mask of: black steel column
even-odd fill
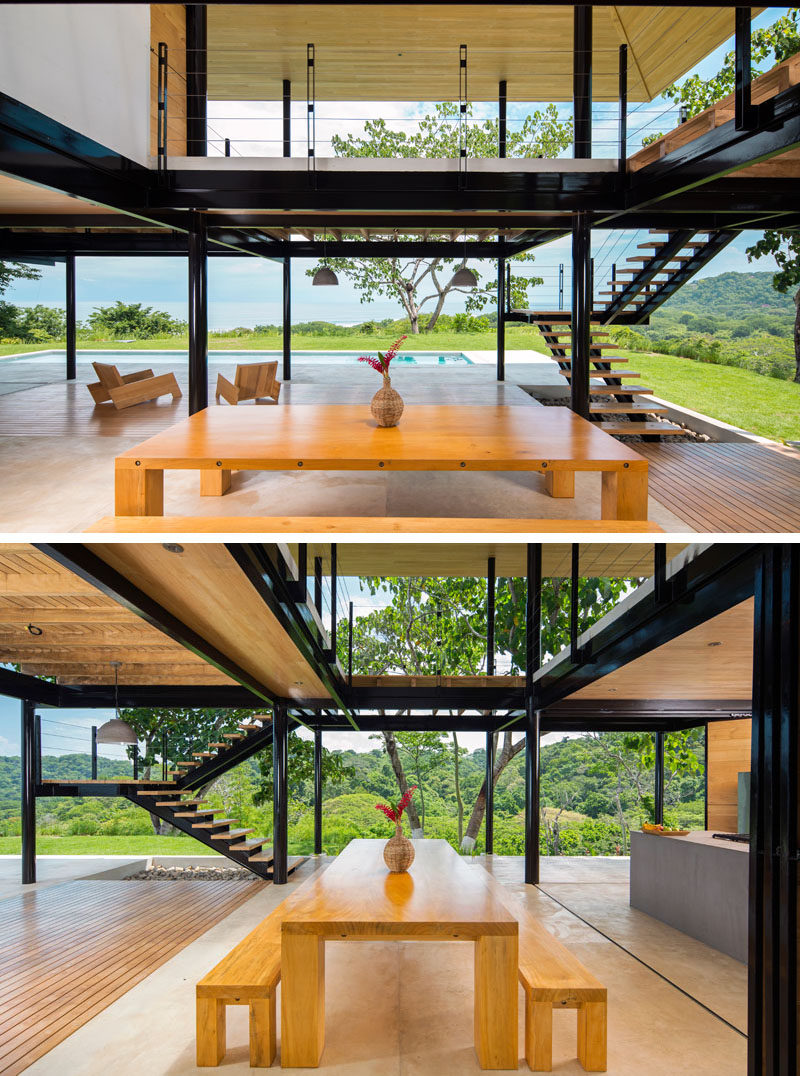
[[[186,4],[186,148],[187,156],[207,156],[207,9],[204,4]]]
[[[322,774],[322,730],[316,729],[314,735],[314,852],[318,855],[322,853],[322,791],[323,787]]]
[[[27,700],[22,700],[21,707],[21,823],[22,845],[21,853],[22,885],[36,883],[36,800],[35,791],[36,769],[35,732],[35,719],[34,704]]]
[[[507,81],[502,79],[499,83],[498,102],[498,157],[502,159],[506,157],[507,149]]]
[[[190,215],[190,227],[188,235],[188,262],[189,284],[188,318],[189,344],[189,413],[194,414],[208,407],[208,340],[207,243],[206,221],[203,213],[193,209]]]
[[[291,81],[284,78],[282,95],[283,107],[283,127],[282,131],[283,145],[283,157],[287,158],[291,157]]]
[[[77,356],[76,337],[76,262],[74,253],[67,253],[65,260],[65,304],[66,326],[66,380],[76,380],[76,360]]]
[[[493,854],[494,792],[495,740],[493,732],[487,732],[486,737],[485,791],[485,823],[484,827],[485,847],[486,854]]]
[[[591,234],[588,214],[582,211],[575,214],[572,226],[572,320],[571,343],[571,409],[583,418],[589,419],[590,350],[592,297],[591,292]]]
[[[330,550],[330,600],[331,604],[330,613],[330,648],[332,652],[331,662],[335,664],[337,649],[337,548],[336,543],[331,543]]]
[[[288,738],[287,715],[285,707],[277,704],[273,711],[273,884],[286,884],[288,875]]]
[[[656,825],[663,825],[664,817],[664,759],[665,733],[661,731],[655,731],[654,796],[654,821]]]
[[[618,144],[619,172],[624,174],[627,170],[627,82],[628,46],[624,44],[619,46],[619,72],[618,76],[619,94],[619,119]]]
[[[92,780],[97,780],[98,772],[98,767],[97,763],[98,759],[97,746],[97,726],[91,726],[91,776]],[[165,776],[163,780],[167,780]]]
[[[283,320],[282,324],[283,334],[283,381],[291,381],[291,346],[292,330],[291,319],[292,315],[291,302],[291,261],[287,256],[283,261],[283,286],[282,290],[283,296]]]
[[[751,764],[748,993],[748,1076],[787,1076],[797,1071],[798,940],[797,935],[798,853],[798,723],[800,719],[800,546],[785,544],[765,545],[756,571]]]
[[[485,820],[484,833],[486,854],[493,854],[494,790],[495,741],[493,732],[486,733],[485,798]],[[492,677],[495,673],[495,614],[496,592],[496,557],[489,557],[487,565],[487,675]]]
[[[504,255],[505,247],[505,240],[501,235],[498,239],[499,252],[497,262],[497,361],[496,376],[498,381],[504,381],[505,377],[505,315],[507,302],[506,287],[506,269],[507,263]]]
[[[574,8],[573,70],[574,144],[574,157],[583,159],[591,158],[592,154],[592,7],[577,4]]]
[[[579,659],[579,649],[578,645],[579,631],[579,608],[578,603],[580,560],[580,543],[573,543],[571,549],[571,574],[570,597],[570,659],[573,663],[577,663]]]
[[[539,783],[540,715],[534,704],[533,675],[539,669],[541,661],[541,597],[542,575],[542,544],[529,543],[527,547],[526,645],[526,675],[525,698],[526,717],[525,786],[525,883],[537,884],[539,880]]]

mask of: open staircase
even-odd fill
[[[271,880],[273,857],[266,838],[252,836],[253,830],[240,827],[236,818],[220,817],[225,811],[211,808],[206,801],[196,796],[196,790],[204,787],[220,775],[272,743],[272,724],[269,715],[256,715],[235,733],[223,733],[219,740],[209,744],[207,750],[193,752],[192,760],[178,763],[170,773],[174,781],[161,783],[160,787],[127,785],[122,793],[127,799],[200,842],[262,878]],[[303,857],[289,857],[288,868],[290,874],[303,861]]]

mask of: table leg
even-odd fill
[[[225,1002],[217,998],[196,998],[196,1062],[198,1067],[216,1067],[221,1063],[226,1051],[226,1015]]]
[[[281,1067],[318,1067],[324,1046],[324,939],[316,934],[291,933],[284,931],[282,937],[281,968]]]
[[[551,496],[557,498],[574,498],[575,494],[575,472],[567,470],[549,470],[545,472],[545,488],[547,493]]]
[[[200,471],[200,492],[201,496],[222,496],[230,489],[232,471],[219,468],[205,469]]]
[[[118,461],[115,470],[115,515],[120,516],[159,516],[164,514],[164,470],[149,469],[142,466],[137,467],[133,461]]]
[[[518,1065],[518,935],[483,935],[475,941],[475,1047],[481,1069],[512,1069],[517,1071]]]
[[[648,517],[648,474],[646,470],[622,470],[602,472],[601,518],[605,520],[617,520],[646,521]]]

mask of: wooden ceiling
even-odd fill
[[[573,6],[475,5],[461,8],[456,5],[234,5],[208,5],[208,81],[211,100],[280,100],[282,79],[291,80],[295,98],[306,96],[306,43],[313,42],[316,52],[316,98],[321,101],[458,101],[459,89],[459,45],[468,46],[468,90],[471,101],[496,101],[499,80],[506,80],[510,101],[569,101],[572,93]],[[598,101],[618,100],[618,48],[627,43],[629,50],[628,97],[634,101],[650,100],[734,33],[733,8],[611,7],[593,7],[593,96]]]
[[[115,680],[110,661],[122,661],[118,682],[129,685],[191,685],[233,685],[233,681],[118,604],[29,544],[3,544],[0,548],[0,662],[19,663],[23,673],[36,676],[55,676],[60,684],[111,684]],[[41,634],[31,634],[27,625],[40,629]]]
[[[572,695],[571,699],[601,699],[750,700],[752,691],[753,630],[753,600],[750,599],[674,639]]]
[[[17,213],[50,215],[55,213],[68,215],[78,213],[82,216],[90,214],[107,215],[112,211],[97,204],[4,175],[0,174],[0,214],[4,215]]]
[[[422,542],[338,543],[337,548],[338,573],[343,576],[470,577],[486,577],[488,557],[495,556],[497,577],[523,577],[526,573],[526,545],[518,542],[459,543],[430,541]],[[610,578],[649,577],[653,571],[653,544],[644,542],[594,542],[581,545],[581,575]],[[543,572],[546,577],[571,575],[571,545],[564,543],[543,543]],[[310,544],[308,553],[310,563],[313,556],[322,556],[325,570],[329,568],[329,544]],[[686,547],[682,544],[667,544],[667,556],[670,560]],[[296,557],[296,545],[291,547]]]
[[[187,544],[179,554],[169,552],[159,543],[86,544],[94,553],[275,693],[284,698],[327,698],[329,693],[265,604],[250,584],[222,543]]]

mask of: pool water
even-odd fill
[[[182,350],[119,350],[79,349],[77,357],[79,362],[99,361],[118,365],[132,363],[149,366],[173,366],[176,361],[188,360],[187,352]],[[473,361],[461,352],[428,352],[414,351],[399,353],[393,361],[393,366],[432,365],[473,365]],[[292,351],[292,365],[355,365],[360,355],[376,353],[356,351]],[[282,352],[276,351],[241,350],[210,350],[209,361],[214,364],[282,360]],[[55,349],[24,355],[9,357],[16,361],[28,358],[62,364],[65,362],[65,351]]]

